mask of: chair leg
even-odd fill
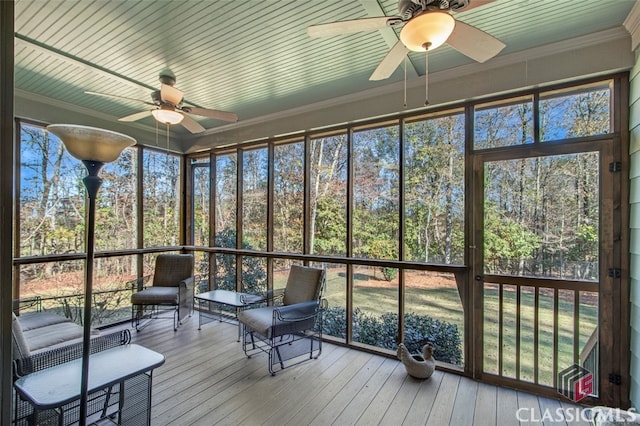
[[[158,309],[156,305],[135,305],[135,314],[132,314],[132,328],[135,328],[136,331],[139,332],[149,325],[154,318],[158,316]],[[146,317],[144,310],[145,306],[149,307],[148,317]],[[132,305],[132,311],[134,308]]]
[[[285,368],[284,363],[282,359],[282,357],[279,350],[279,347],[276,347],[275,349],[280,365],[281,369],[283,369]]]
[[[174,332],[177,331],[178,327],[181,323],[180,321],[179,308],[178,308],[174,310]]]
[[[132,305],[132,310],[131,327],[135,329],[136,331],[140,331],[141,327],[140,326],[141,318],[143,315],[143,309],[145,308],[139,305]]]

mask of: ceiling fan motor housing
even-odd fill
[[[176,78],[175,74],[169,69],[167,68],[160,71],[159,76],[159,80],[162,84],[166,84],[170,86],[174,86],[176,82]]]
[[[455,11],[463,9],[468,6],[471,0],[399,0],[398,7],[399,14],[402,20],[406,21],[416,16],[425,10]]]

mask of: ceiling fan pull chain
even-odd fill
[[[170,124],[168,123],[165,125],[167,126],[166,129],[167,149],[166,153],[168,157],[169,155],[169,138]]]
[[[404,107],[406,110],[407,106],[407,55],[405,55],[404,60]]]
[[[429,77],[428,60],[428,48],[425,53],[425,104],[423,105],[427,106],[429,105],[429,101],[428,97],[429,93],[429,82],[428,75]]]

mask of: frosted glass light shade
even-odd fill
[[[405,24],[401,31],[400,36],[401,41],[409,50],[419,52],[430,51],[442,45],[449,37],[453,31],[455,26],[455,20],[449,13],[436,11],[427,11],[413,18]]]
[[[158,109],[156,110],[151,110],[152,114],[156,120],[164,124],[174,125],[179,123],[183,120],[184,116],[181,114],[171,109]]]
[[[47,130],[60,138],[68,151],[74,157],[83,161],[94,161],[103,163],[107,163],[115,161],[123,150],[128,147],[136,144],[136,140],[129,136],[108,130],[79,125],[65,124],[54,124],[47,126]]]

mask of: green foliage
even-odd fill
[[[346,218],[344,202],[334,197],[323,197],[317,199],[315,228],[314,251],[318,253],[344,255],[346,247]]]
[[[381,268],[383,275],[384,279],[387,281],[391,281],[396,277],[398,273],[398,269],[396,268],[387,267],[383,267]]]
[[[263,264],[259,258],[255,257],[244,257],[242,266],[243,282],[243,287],[242,291],[250,293],[259,293],[265,290],[266,286],[266,273]],[[215,280],[217,289],[236,291],[236,278],[237,268],[235,255],[218,254],[216,257],[216,273]],[[215,237],[216,246],[221,247],[235,247],[237,235],[235,230],[227,228],[217,233]],[[242,245],[242,249],[254,249],[245,239]]]
[[[378,239],[374,239],[366,248],[366,254],[368,258],[385,259],[397,259],[397,244],[391,241]],[[398,271],[396,268],[384,267],[380,267],[381,271],[385,280],[390,281],[394,279],[397,275]]]
[[[567,254],[567,259],[579,261],[584,260],[592,261],[597,260],[598,250],[598,243],[599,239],[597,227],[593,225],[581,224],[575,233],[575,244],[571,246]]]
[[[540,239],[535,233],[528,230],[522,225],[518,223],[512,218],[500,216],[495,209],[489,206],[486,211],[484,245],[485,260],[490,267],[492,262],[503,259],[519,259],[531,257],[540,244]]]
[[[435,345],[434,356],[437,360],[457,365],[462,365],[462,344],[460,335],[457,325],[445,321],[437,320],[425,315],[420,315],[408,312],[405,316],[405,330],[404,343],[411,353],[420,353],[423,346],[429,341]],[[397,349],[398,317],[396,313],[385,313],[379,316],[368,314],[356,308],[353,313],[353,340],[362,343],[393,350]],[[323,333],[340,338],[346,339],[346,310],[342,307],[330,307],[323,312]]]

